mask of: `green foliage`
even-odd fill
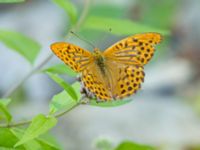
[[[8,47],[13,50],[14,50],[25,58],[31,63],[33,63],[37,56],[40,51],[41,45],[34,40],[22,34],[17,32],[13,32],[5,30],[0,30],[0,41],[2,42]]]
[[[140,19],[141,23],[146,24],[148,24],[157,27],[164,28],[168,28],[171,26],[172,20],[174,17],[175,11],[177,11],[178,6],[179,8],[180,2],[182,0],[175,0],[177,1],[171,0],[160,0],[159,2],[156,0],[150,0],[152,1],[146,0],[137,0],[138,5],[142,7],[140,7],[141,14],[142,14]]]
[[[25,2],[25,0],[0,0],[0,3],[12,3]]]
[[[11,101],[11,99],[9,98],[2,98],[1,100],[0,98],[0,103],[5,106],[8,106]]]
[[[66,12],[70,19],[70,22],[73,24],[75,24],[77,20],[77,10],[73,3],[72,4],[70,0],[52,0],[53,2],[63,9],[64,9],[65,13]]]
[[[154,150],[156,149],[150,146],[138,144],[130,141],[125,141],[123,142],[117,146],[118,147],[113,150]]]
[[[58,111],[63,110],[63,109],[68,110],[73,107],[73,106],[77,104],[77,101],[74,99],[65,91],[65,90],[61,92],[56,95],[55,94],[50,104],[50,113],[52,114]]]
[[[7,128],[0,128],[0,135],[4,135],[2,136],[0,136],[0,149],[3,150],[60,150],[61,148],[51,140],[48,139],[43,137],[37,138],[33,140],[31,140],[16,148],[14,148],[14,146],[17,142],[18,141],[22,138],[24,131],[22,129],[16,128],[9,129]],[[47,135],[45,135],[49,137],[51,136]]]
[[[66,82],[61,78],[57,75],[56,74],[48,73],[47,73],[55,82],[63,88],[64,88],[64,89],[73,99],[78,100],[78,98],[74,90],[71,86],[71,85]]]
[[[12,116],[8,110],[7,107],[8,104],[10,103],[11,99],[0,99],[0,120],[4,119],[5,118],[6,119],[8,123],[12,120]]]
[[[168,35],[170,33],[166,30],[164,30],[148,26],[125,19],[120,19],[95,16],[90,16],[85,22],[85,23],[82,28],[83,29],[89,29],[98,30],[106,32],[108,32],[108,29],[111,28],[112,30],[111,34],[112,33],[118,35],[128,35],[137,33],[148,32],[156,32],[160,33],[164,35]]]
[[[50,114],[52,114],[58,111],[60,111],[64,109],[66,111],[67,111],[77,104],[80,101],[78,101],[72,97],[71,98],[70,94],[66,91],[65,90],[61,92],[54,96],[51,102],[49,108],[50,106]],[[79,100],[81,96],[79,91],[75,90],[78,88],[76,87],[80,85],[79,84],[78,82],[74,82],[76,83],[72,84],[72,87],[75,92],[76,92],[78,100]]]
[[[90,105],[104,107],[114,107],[123,105],[128,103],[132,101],[132,100],[133,99],[129,98],[125,100],[108,101],[104,102],[97,102],[96,99],[94,99],[90,101]]]
[[[73,71],[70,67],[65,64],[56,64],[58,65],[54,65],[50,67],[43,70],[43,72],[48,72],[56,74],[66,74],[72,77],[78,76],[77,75],[77,73]]]
[[[4,128],[0,128],[0,136],[1,134],[0,139],[0,149],[7,148],[13,148],[13,150],[15,149],[13,147],[14,145],[18,140],[18,138],[9,130],[11,129]],[[17,147],[19,148],[15,150],[23,150],[23,149],[20,145],[20,147]]]
[[[40,145],[42,146],[43,150],[59,150],[61,149],[56,146],[54,145],[51,145],[53,144],[47,141],[41,140],[37,140]]]
[[[98,16],[116,18],[123,18],[125,17],[127,12],[127,8],[125,7],[115,5],[103,4],[105,5],[97,4],[99,5],[94,5],[92,8],[91,6],[90,13],[91,14],[95,16]]]
[[[50,129],[56,125],[57,121],[57,119],[53,117],[49,116],[50,117],[47,117],[41,114],[37,115],[32,121],[32,122],[18,142],[15,144],[15,148],[16,147],[25,143],[33,139],[38,137],[40,135],[45,133]]]

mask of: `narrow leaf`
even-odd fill
[[[78,103],[79,102],[75,100],[65,91],[63,91],[54,96],[51,102],[49,108],[50,106],[50,113],[52,114],[56,112],[65,109],[63,110],[68,110],[72,108],[72,107]],[[80,94],[80,90],[79,92],[77,86],[79,86],[79,84],[80,83],[76,82],[72,85],[72,87],[76,93],[78,97],[78,99],[79,101],[81,96]]]
[[[17,52],[25,58],[31,63],[33,63],[37,56],[39,52],[41,47],[39,43],[38,43],[34,40],[29,37],[26,36],[22,34],[17,32],[13,32],[5,30],[0,30],[0,41],[6,45],[8,47]]]
[[[58,76],[59,75],[53,74],[48,72],[47,74],[58,84],[63,88],[64,88],[64,89],[74,100],[78,100],[77,96],[74,90],[71,86],[71,85],[66,82]]]
[[[86,20],[84,25],[83,25],[82,29],[91,29],[103,31],[108,32],[109,30],[107,29],[111,28],[112,29],[111,33],[118,35],[128,35],[137,33],[148,32],[156,32],[160,33],[164,35],[168,35],[169,33],[169,31],[156,28],[148,26],[136,22],[130,21],[132,20],[122,19],[116,19],[104,17],[96,16],[91,16]]]
[[[3,115],[0,115],[4,118],[5,116],[5,120],[6,119],[8,123],[12,120],[12,116],[8,110],[6,106],[10,103],[11,99],[0,99],[0,113],[3,113]],[[1,117],[0,119],[1,121]]]
[[[72,4],[70,0],[54,0],[52,1],[60,7],[63,8],[65,12],[66,12],[70,19],[70,20],[72,23],[73,24],[76,22],[77,18],[77,10],[73,3]]]
[[[0,3],[12,3],[25,2],[25,0],[0,0]]]
[[[38,137],[38,136],[43,134],[47,132],[50,129],[56,125],[57,121],[57,119],[53,117],[47,117],[41,114],[37,116],[36,116],[33,120],[29,127],[28,128],[25,132],[23,136],[15,145],[16,148],[18,146],[25,143],[26,142]]]
[[[77,73],[72,70],[71,68],[64,64],[58,64],[53,66],[52,66],[43,70],[43,72],[48,72],[58,74],[66,74],[73,77],[77,76]]]
[[[152,146],[137,144],[129,141],[125,141],[123,142],[118,146],[116,146],[118,147],[113,150],[155,150],[155,148],[151,147]]]

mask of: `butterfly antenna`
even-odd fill
[[[70,31],[71,35],[72,33],[73,35],[87,43],[94,48],[96,48],[92,43],[81,37],[72,31]]]

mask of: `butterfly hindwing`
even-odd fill
[[[155,45],[159,43],[160,42],[162,38],[160,34],[156,33],[145,33],[143,34],[137,34],[124,39],[118,42],[110,47],[104,51],[104,56],[120,63],[132,65],[132,64],[137,65],[143,65],[147,64],[154,54],[155,49]]]
[[[112,99],[110,90],[109,89],[108,85],[108,81],[106,81],[106,77],[104,78],[97,65],[93,64],[92,64],[87,67],[87,68],[83,70],[81,77],[82,82],[84,86],[85,87],[87,92],[92,93],[92,95],[98,99],[96,100],[103,101],[108,101]]]
[[[112,81],[110,81],[112,84],[112,99],[122,99],[129,96],[133,95],[138,90],[141,88],[141,84],[144,80],[144,76],[145,76],[143,67],[142,66],[130,65],[122,64],[118,64],[115,62],[111,61],[107,61],[106,65],[108,70],[109,70]]]
[[[51,45],[51,47],[52,51],[66,64],[71,67],[74,71],[79,72],[81,72],[85,67],[91,63],[93,58],[91,53],[90,52],[79,47],[75,45],[69,43],[63,42],[58,42]]]
[[[143,67],[137,66],[128,66],[121,68],[117,71],[119,71],[119,75],[117,79],[116,80],[116,87],[115,87],[113,95],[115,95],[116,99],[122,99],[129,96],[133,95],[138,90],[141,88],[141,84],[144,80],[144,75]]]

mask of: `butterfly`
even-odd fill
[[[161,34],[157,33],[143,33],[141,34],[137,34],[126,38],[114,44],[102,52],[98,48],[94,48],[94,52],[91,52],[73,44],[64,42],[56,42],[51,45],[51,49],[55,54],[59,58],[76,72],[80,73],[82,83],[87,92],[95,96],[98,101],[108,101],[122,99],[129,96],[133,95],[137,90],[141,88],[141,84],[144,80],[145,73],[144,72],[144,65],[148,63],[154,55],[155,49],[155,45],[161,42],[162,38]]]

